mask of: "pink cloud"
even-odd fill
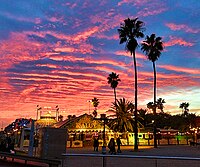
[[[143,0],[123,0],[119,2],[118,1],[118,6],[120,6],[124,4],[129,4],[142,9],[136,14],[137,18],[139,15],[139,17],[143,16],[144,17],[148,16],[155,15],[162,13],[168,9],[164,6],[166,5],[160,1]],[[144,7],[145,5],[145,9]]]
[[[170,28],[170,29],[174,31],[181,30],[182,30],[186,32],[192,33],[196,33],[200,32],[200,29],[195,29],[191,28],[187,25],[183,24],[167,23],[166,22],[166,26]]]
[[[182,72],[192,74],[200,74],[200,69],[190,68],[180,67],[169,65],[158,65],[159,68],[164,68],[164,69],[178,72]]]
[[[194,45],[193,43],[185,41],[185,40],[180,37],[178,37],[170,36],[170,40],[168,42],[164,42],[164,45],[165,47],[177,45],[185,46],[189,46],[190,47]]]
[[[48,48],[48,44],[44,44],[34,41],[30,41],[27,37],[25,33],[18,33],[15,32],[11,33],[9,38],[0,42],[0,55],[1,53],[0,59],[0,63],[2,67],[6,69],[7,68],[11,66],[13,65],[11,64],[17,63],[23,61],[36,60],[39,58],[43,57],[47,48]],[[31,55],[35,54],[34,55],[34,56]],[[12,46],[11,44],[12,42]]]
[[[118,55],[130,57],[132,57],[130,54],[130,52],[124,51],[116,51],[115,54]],[[136,53],[136,58],[142,59],[146,59],[146,56],[140,53]]]
[[[162,8],[158,9],[160,8],[156,9],[152,9],[154,10],[148,8],[144,8],[144,9],[138,12],[137,15],[138,16],[142,17],[140,16],[146,17],[147,16],[156,15],[162,13],[167,10],[166,8]]]
[[[75,41],[79,41],[84,40],[93,35],[94,33],[98,32],[98,27],[96,26],[91,28],[90,28],[84,31],[85,32],[80,32],[73,37],[74,42]]]
[[[124,4],[133,4],[135,6],[140,6],[145,4],[149,2],[151,0],[120,0],[122,1],[118,2],[118,6],[120,6]]]
[[[63,47],[61,48],[55,48],[54,51],[57,52],[69,52],[73,53],[75,50],[75,48],[71,47]]]
[[[99,31],[97,32],[99,33],[115,28],[120,26],[120,21],[121,23],[124,19],[124,16],[116,12],[112,11],[113,16],[112,14],[112,18],[111,20],[109,15],[110,15],[109,11],[108,13],[106,12],[102,12],[98,14],[94,15],[90,17],[90,21],[94,24],[101,23],[99,27]],[[100,34],[96,34],[98,35]]]
[[[67,6],[72,9],[76,7],[78,5],[75,3],[66,2],[66,3],[62,5]]]

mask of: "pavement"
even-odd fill
[[[200,160],[196,161],[183,160],[181,161],[175,161],[164,159],[166,160],[152,160],[154,161],[147,159],[138,160],[129,158],[127,159],[123,157],[127,155],[146,156],[150,156],[173,157],[180,157],[185,159],[190,158],[200,158],[200,146],[178,145],[167,145],[165,146],[158,146],[158,148],[154,148],[153,146],[139,146],[139,150],[138,151],[134,151],[134,146],[121,146],[122,153],[116,153],[117,157],[113,156],[114,157],[108,157],[106,161],[106,167],[119,167],[117,166],[123,167],[123,165],[127,167],[132,166],[134,164],[141,167],[146,167],[148,163],[148,167],[156,167],[154,166],[161,167],[168,167],[168,166],[172,167],[176,167],[180,166],[185,167],[185,166],[196,167],[200,167]],[[64,167],[81,167],[85,166],[90,167],[99,167],[97,166],[103,167],[102,163],[103,163],[101,159],[97,157],[81,157],[75,156],[70,158],[66,156],[67,160],[65,165],[64,163]],[[99,152],[95,152],[92,147],[87,147],[83,148],[67,148],[66,150],[66,154],[93,154],[91,155],[97,154],[102,155],[102,151],[100,146],[99,148]],[[27,167],[40,166],[42,165],[34,164],[29,165],[11,163],[13,162],[9,161],[4,161],[0,160],[0,167]],[[107,147],[106,154],[106,155],[110,155]],[[156,161],[156,166],[155,164]]]
[[[179,145],[178,145],[168,145],[164,146],[159,146],[156,148],[155,148],[152,146],[139,146],[139,147],[138,151],[134,151],[134,146],[121,146],[122,153],[117,153],[117,155],[135,155],[154,156],[163,156],[182,157],[187,157],[200,158],[200,146]],[[98,152],[93,151],[93,148],[91,147],[87,147],[83,148],[67,148],[66,153],[83,154],[101,154],[102,152],[102,150],[100,146]],[[106,151],[107,156],[109,153],[109,151],[107,147]]]
[[[121,146],[122,153],[118,153],[115,155],[111,155],[109,154],[107,149],[106,155],[109,155],[108,157],[98,157],[98,154],[102,156],[101,149],[97,152],[94,152],[92,147],[84,148],[68,148],[66,151],[67,154],[84,154],[84,156],[78,156],[74,155],[65,157],[64,166],[62,167],[81,167],[85,166],[90,167],[137,167],[135,166],[144,167],[189,167],[187,166],[194,167],[200,167],[200,146],[177,145],[168,145],[166,146],[158,146],[158,148],[154,148],[153,146],[139,146],[139,150],[135,152],[133,146]],[[87,156],[87,154],[93,155],[97,153],[97,156]],[[135,156],[144,156],[141,158]],[[134,156],[136,157],[131,157],[130,155]],[[159,157],[153,157],[157,155]],[[172,156],[174,158],[168,158]]]

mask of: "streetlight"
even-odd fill
[[[107,118],[106,119],[106,114],[100,114],[101,118],[100,116],[100,119],[103,120],[103,143],[102,150],[102,154],[106,154],[106,146],[105,133],[105,125]]]

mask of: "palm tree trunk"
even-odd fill
[[[156,134],[157,130],[156,123],[157,125],[156,114],[156,72],[155,61],[153,61],[153,65],[154,75],[154,105],[153,109],[154,119],[154,131],[153,129],[154,137],[154,148],[157,148],[157,135]]]
[[[153,61],[153,65],[154,75],[154,106],[156,103],[156,72],[155,61]],[[154,113],[152,114],[156,115],[156,107],[154,107],[154,112],[153,110]]]
[[[135,80],[135,107],[134,116],[135,120],[134,125],[134,137],[135,139],[134,144],[135,142],[134,146],[134,150],[137,151],[138,149],[138,125],[137,127],[138,123],[137,125],[138,121],[137,108],[137,90],[138,92],[137,87],[137,69],[136,60],[135,51],[133,52],[132,53],[134,64]]]
[[[117,101],[116,94],[116,89],[114,87],[114,91],[115,101],[115,105],[116,103],[116,99]]]

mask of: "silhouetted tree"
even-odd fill
[[[145,24],[137,18],[134,19],[126,18],[122,24],[121,22],[121,25],[119,29],[118,29],[120,41],[120,44],[125,43],[126,45],[126,50],[130,52],[133,58],[134,69],[135,75],[135,109],[134,113],[135,119],[135,124],[134,128],[135,140],[134,150],[138,151],[138,134],[137,119],[138,115],[137,117],[137,71],[136,56],[135,51],[138,45],[137,38],[141,38],[144,37],[143,31],[144,31],[143,25]]]
[[[153,112],[155,116],[156,114],[156,106],[155,108],[156,102],[156,67],[155,62],[157,61],[161,54],[161,51],[163,51],[163,44],[161,40],[163,39],[160,37],[156,37],[156,35],[155,34],[151,34],[150,38],[147,34],[146,39],[142,44],[142,48],[141,48],[144,53],[145,51],[145,53],[150,61],[152,61],[153,65],[154,77],[154,103]],[[156,134],[156,128],[154,131],[154,147],[157,147]],[[155,120],[155,129],[156,127],[156,118]]]
[[[165,99],[159,98],[158,100],[157,98],[156,105],[158,109],[161,109],[159,110],[163,113],[164,112],[163,108],[164,110],[164,104],[165,102],[166,104]]]
[[[189,104],[190,103],[184,102],[180,104],[179,108],[182,108],[182,114],[184,115],[188,115],[189,109],[188,110]]]
[[[112,72],[111,75],[110,73],[107,79],[108,79],[108,85],[109,83],[112,88],[113,88],[114,92],[115,102],[116,104],[116,98],[117,100],[116,93],[116,89],[118,85],[119,81],[122,81],[119,79],[119,75],[115,74],[117,73]]]
[[[92,103],[94,107],[93,116],[96,117],[97,117],[97,108],[99,104],[99,98],[98,100],[95,96],[92,100]]]
[[[147,105],[147,108],[153,111],[154,110],[154,106],[155,108],[156,106],[153,102],[149,102]]]
[[[114,119],[110,119],[109,123],[108,124],[112,130],[113,129],[115,131],[122,132],[126,132],[128,131],[133,132],[134,126],[133,122],[135,122],[132,112],[134,108],[134,104],[132,102],[128,101],[124,98],[117,100],[117,102],[115,103],[113,103],[113,105],[110,110],[107,111],[115,114],[109,116],[107,116]],[[139,124],[142,126],[140,123]]]

